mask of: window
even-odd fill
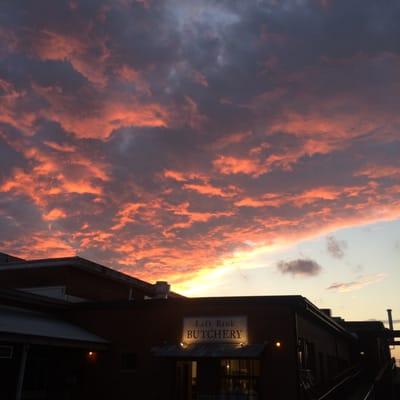
[[[4,345],[0,345],[0,359],[11,359],[13,355],[13,347],[11,346]]]
[[[121,356],[121,371],[124,372],[132,372],[136,371],[137,367],[137,355],[134,353],[123,353]]]
[[[298,342],[298,355],[300,368],[306,370],[315,371],[316,367],[316,362],[315,347],[313,343],[305,340],[301,337]]]
[[[225,396],[226,399],[235,399],[239,398],[245,400],[258,400],[260,369],[260,360],[242,359],[229,359],[227,360],[221,360],[221,391]]]

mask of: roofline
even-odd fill
[[[139,279],[102,265],[77,256],[72,257],[54,258],[39,259],[24,261],[18,261],[1,264],[0,269],[0,273],[3,271],[24,269],[29,268],[61,267],[69,266],[68,267],[73,266],[85,271],[99,275],[105,276],[114,280],[131,284],[146,290],[153,291],[155,285]]]
[[[5,342],[16,343],[32,344],[49,346],[56,347],[60,347],[77,348],[91,350],[99,350],[97,351],[107,350],[110,345],[110,342],[103,339],[100,341],[96,341],[74,340],[62,338],[54,338],[43,336],[25,335],[13,333],[8,333],[0,333],[0,340]]]
[[[66,309],[70,305],[67,301],[55,298],[51,298],[37,294],[31,293],[16,289],[0,289],[0,299],[2,304],[7,304],[9,303],[13,305],[17,304],[26,308],[33,309],[43,309],[47,310],[52,309]]]
[[[73,307],[94,307],[98,306],[103,307],[105,306],[116,307],[135,305],[163,303],[181,302],[182,301],[194,303],[198,302],[213,303],[217,303],[226,302],[230,303],[241,302],[248,302],[270,304],[288,306],[297,306],[302,305],[304,300],[306,300],[302,295],[266,295],[264,296],[236,296],[190,297],[180,296],[164,298],[155,298],[142,300],[140,299],[134,301],[124,300],[100,301],[94,301],[78,303],[73,303]],[[305,309],[305,307],[297,308],[300,309]]]
[[[9,253],[0,252],[0,260],[3,258],[3,261],[0,261],[0,264],[0,265],[9,263],[14,262],[26,261],[25,259],[8,254]]]
[[[101,302],[97,301],[80,303],[74,303],[70,305],[70,310],[89,309],[112,308],[151,307],[161,304],[170,304],[174,302],[189,302],[194,303],[198,302],[213,303],[217,303],[226,302],[231,303],[244,301],[262,304],[272,304],[292,307],[294,311],[305,313],[317,319],[321,322],[327,325],[332,329],[354,339],[352,333],[343,326],[336,322],[333,318],[328,316],[306,298],[300,295],[269,295],[265,296],[236,296],[214,297],[170,297],[167,299],[159,299],[155,298],[147,300],[140,300],[130,301],[122,300]]]
[[[306,311],[307,311],[314,315],[321,320],[329,325],[334,329],[348,335],[352,336],[351,332],[341,325],[331,317],[330,317],[323,312],[316,306],[306,298],[304,296],[303,299],[305,306]]]

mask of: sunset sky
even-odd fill
[[[348,319],[386,319],[386,308],[393,308],[394,319],[400,319],[400,8],[399,0],[212,0],[5,1],[0,6],[0,251],[29,259],[78,255],[149,281],[168,280],[176,291],[189,295],[243,295],[300,294]]]

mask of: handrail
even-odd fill
[[[392,360],[389,360],[378,372],[378,373],[374,379],[374,380],[368,391],[362,400],[368,400],[372,394],[374,394],[377,384],[379,384],[380,381],[384,375],[387,371],[389,367],[393,364]]]
[[[379,371],[374,380],[374,383],[379,382],[382,378],[387,370],[393,363],[392,359],[391,359],[385,363]]]
[[[375,388],[375,386],[376,385],[372,384],[365,396],[362,400],[368,400],[373,393]]]
[[[325,399],[334,392],[341,387],[350,380],[351,380],[358,376],[361,372],[361,370],[357,370],[355,373],[345,378],[338,383],[320,397],[319,396],[318,400],[323,400]]]

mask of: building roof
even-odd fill
[[[0,265],[12,262],[26,261],[24,259],[20,258],[4,253],[0,252]]]
[[[57,345],[65,345],[81,347],[102,346],[107,344],[106,340],[88,331],[66,321],[53,318],[51,315],[44,313],[15,307],[5,306],[0,306],[0,340],[21,341],[25,343],[39,343]]]
[[[104,276],[108,278],[141,287],[147,289],[152,289],[154,285],[136,278],[130,276],[115,270],[77,256],[72,257],[54,258],[31,260],[21,260],[8,262],[5,264],[0,264],[0,272],[11,270],[20,270],[28,268],[46,268],[69,267],[74,267],[92,273]]]
[[[72,267],[116,281],[139,288],[151,293],[155,292],[156,288],[156,284],[152,284],[113,269],[102,265],[77,256],[72,257],[54,258],[31,260],[25,260],[6,255],[12,258],[5,262],[0,256],[0,272],[10,271],[14,271],[37,268],[49,268]],[[175,297],[181,297],[181,296],[171,291],[170,296]]]
[[[348,330],[358,332],[370,332],[385,331],[386,329],[382,321],[375,321],[371,320],[373,321],[345,321],[345,325]]]

